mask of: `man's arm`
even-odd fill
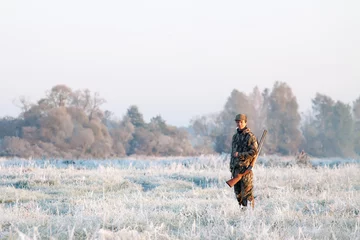
[[[253,134],[250,134],[249,141],[249,150],[244,152],[241,152],[239,155],[239,159],[242,161],[246,160],[246,159],[255,157],[258,153],[258,144],[256,138]]]
[[[233,172],[234,168],[237,163],[235,163],[235,160],[238,160],[234,158],[234,153],[236,152],[237,146],[235,139],[236,141],[236,134],[234,134],[232,138],[232,146],[230,158],[230,167],[229,165],[230,172]]]

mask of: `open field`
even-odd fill
[[[360,239],[360,164],[354,163],[331,166],[303,167],[292,164],[261,164],[261,158],[254,170],[256,203],[255,210],[248,209],[242,212],[239,208],[232,190],[224,183],[230,176],[227,157],[222,156],[203,156],[196,158],[169,159],[102,161],[27,161],[1,159],[0,164],[0,239],[166,239]]]

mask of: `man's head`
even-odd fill
[[[235,118],[235,121],[238,128],[241,129],[245,128],[247,124],[247,116],[244,114],[237,114]]]

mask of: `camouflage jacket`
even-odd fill
[[[258,153],[258,144],[257,140],[255,136],[250,130],[249,128],[245,127],[245,129],[241,130],[237,129],[236,133],[233,136],[232,141],[232,145],[230,165],[230,169],[231,173],[235,168],[245,169],[248,168],[251,163],[253,162],[256,157]],[[234,157],[235,152],[236,152],[240,153],[238,157]]]

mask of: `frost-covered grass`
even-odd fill
[[[275,164],[273,159],[270,167],[260,160],[254,170],[256,203],[255,210],[248,209],[244,211],[239,209],[232,189],[227,186],[225,182],[229,178],[228,161],[224,156],[202,156],[197,158],[165,159],[146,161],[137,160],[101,161],[40,161],[0,160],[0,239],[165,239],[360,239],[360,164],[353,163],[331,167],[302,167],[291,164]]]

